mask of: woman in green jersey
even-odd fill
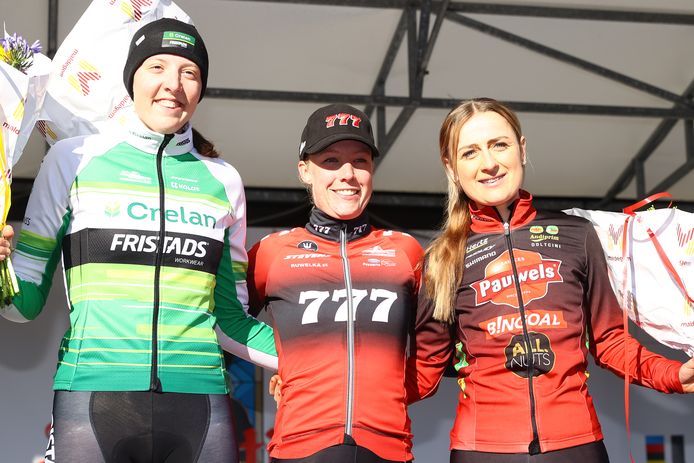
[[[1,312],[6,319],[22,322],[34,319],[46,304],[54,269],[62,259],[69,305],[70,326],[60,345],[54,384],[53,424],[46,461],[54,462],[221,462],[238,461],[222,348],[269,368],[277,367],[272,329],[246,314],[245,200],[240,176],[189,123],[205,91],[208,72],[208,55],[202,38],[194,26],[172,19],[161,19],[145,25],[134,35],[123,72],[124,83],[135,104],[130,122],[106,133],[60,141],[47,153],[35,182],[13,258],[21,292]],[[6,226],[0,245],[0,260],[8,256],[13,230]]]

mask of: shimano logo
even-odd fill
[[[216,224],[216,220],[213,216],[192,211],[186,210],[183,206],[173,209],[166,209],[164,212],[164,217],[167,222],[188,224],[210,228],[214,228]],[[160,208],[150,208],[145,203],[135,202],[128,205],[127,212],[130,217],[136,220],[148,220],[154,222],[160,220]]]
[[[119,233],[113,235],[110,247],[110,251],[114,251],[144,253],[152,253],[156,252],[159,240],[158,236],[152,235]],[[164,254],[175,254],[181,256],[189,256],[201,258],[206,255],[209,242],[205,241],[200,241],[190,238],[184,238],[168,236],[164,239],[163,250]]]

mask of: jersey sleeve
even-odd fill
[[[76,175],[80,158],[72,152],[82,139],[70,139],[55,144],[45,156],[34,183],[28,202],[23,223],[12,259],[13,266],[19,282],[19,293],[13,299],[10,305],[0,309],[1,316],[16,322],[25,322],[35,319],[43,309],[50,289],[57,264],[60,260],[61,249],[60,244],[70,221],[69,199],[71,187]]]
[[[410,346],[410,354],[407,361],[406,380],[407,402],[409,404],[425,398],[435,393],[445,370],[451,359],[454,351],[452,331],[450,326],[433,318],[434,307],[433,302],[426,294],[426,289],[423,282],[418,294],[417,306]]]
[[[587,223],[585,236],[586,282],[585,294],[590,326],[589,335],[589,348],[598,365],[609,370],[623,378],[627,371],[631,382],[663,392],[682,392],[682,386],[679,380],[679,369],[683,363],[668,359],[649,351],[625,331],[622,312],[609,280],[607,265],[599,239],[593,228]]]
[[[247,283],[249,298],[249,312],[256,317],[264,307],[265,296],[266,294],[265,289],[267,277],[267,266],[265,260],[266,253],[265,250],[267,241],[267,237],[254,245],[250,250],[248,254],[248,264]]]
[[[245,197],[241,187],[232,205],[234,212],[234,219],[225,232],[223,252],[217,275],[214,295],[217,324],[216,330],[219,342],[224,350],[270,370],[277,370],[277,356],[272,328],[256,319],[247,313],[248,296],[246,280],[247,266],[247,255],[245,249],[246,219],[245,212]]]
[[[421,286],[423,257],[424,252],[422,247],[416,239],[407,233],[397,233],[393,232],[393,237],[397,244],[406,254],[414,273],[415,281],[414,295],[417,295]]]

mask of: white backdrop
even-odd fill
[[[44,430],[50,419],[52,396],[51,387],[59,342],[68,324],[62,274],[57,272],[46,308],[35,321],[24,324],[15,324],[0,317],[0,463],[31,463],[35,457],[42,454],[46,441]],[[684,435],[686,461],[694,461],[694,427],[691,420],[694,415],[694,395],[665,395],[639,387],[631,387],[631,445],[635,463],[646,463],[645,435],[664,435],[666,440],[666,463],[672,463],[669,445],[670,435]],[[418,462],[448,462],[448,436],[455,410],[457,384],[451,379],[445,379],[436,396],[411,407],[411,415],[415,440],[414,452]],[[609,454],[613,463],[629,461],[624,418],[623,381],[607,371],[591,367],[590,386],[604,431]],[[273,427],[274,403],[267,397],[263,415],[266,428]],[[669,356],[683,358],[680,354],[666,349],[647,341],[643,341],[650,348]],[[250,228],[248,242],[252,243],[269,230]],[[499,433],[504,432],[504,426],[512,427],[513,422],[500,425]],[[528,418],[519,415],[519,420]]]

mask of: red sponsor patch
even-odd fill
[[[550,283],[564,281],[559,272],[561,261],[554,259],[543,259],[538,252],[514,249],[514,258],[520,284],[524,305],[534,300],[543,298],[546,294]],[[509,253],[505,252],[485,266],[485,278],[471,285],[476,292],[476,305],[478,306],[486,302],[491,302],[498,305],[508,305],[515,308],[519,307],[516,288]]]

